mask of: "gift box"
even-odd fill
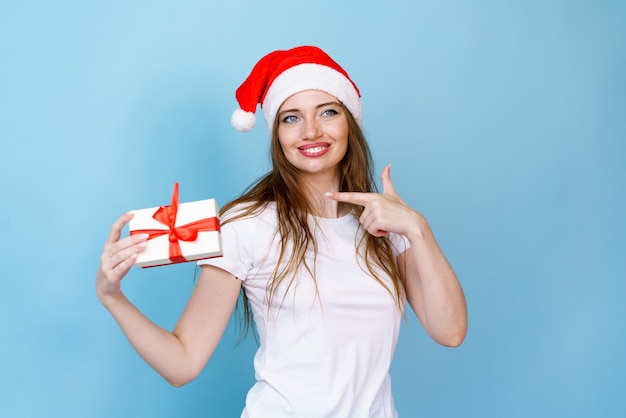
[[[133,216],[129,223],[130,235],[148,233],[149,237],[145,247],[137,256],[135,265],[144,268],[186,262],[222,256],[218,206],[215,199],[211,199],[182,203],[178,203],[178,183],[175,182],[171,205],[136,210],[132,210]]]

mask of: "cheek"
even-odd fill
[[[337,136],[343,138],[347,141],[349,130],[349,125],[347,120],[344,116],[338,124],[335,127],[335,129]]]
[[[339,127],[335,133],[335,137],[337,141],[341,146],[342,148],[347,149],[348,143],[348,134],[349,130],[347,126],[343,127],[344,126],[340,127]]]
[[[288,145],[289,144],[280,143],[280,147],[282,154],[287,161],[291,161],[293,158],[294,152],[293,148]]]
[[[291,147],[294,142],[292,138],[291,139],[292,135],[289,135],[289,131],[282,129],[279,128],[278,133],[278,142],[283,152],[287,152]]]
[[[293,164],[294,154],[293,143],[287,140],[279,135],[278,140],[278,147],[275,148],[280,155],[278,158],[284,163]]]

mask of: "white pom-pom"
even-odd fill
[[[241,132],[247,132],[252,130],[255,125],[256,119],[255,114],[251,112],[247,112],[241,109],[236,109],[233,113],[231,119],[231,125],[236,129]]]

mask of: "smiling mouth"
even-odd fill
[[[301,153],[308,156],[316,156],[322,154],[329,149],[330,145],[324,144],[326,145],[318,145],[298,148]]]

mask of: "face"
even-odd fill
[[[344,108],[335,97],[318,90],[307,90],[295,94],[288,98],[282,105],[277,114],[279,143],[286,158],[305,178],[314,176],[333,180],[339,178],[339,164],[347,152],[349,127]]]

